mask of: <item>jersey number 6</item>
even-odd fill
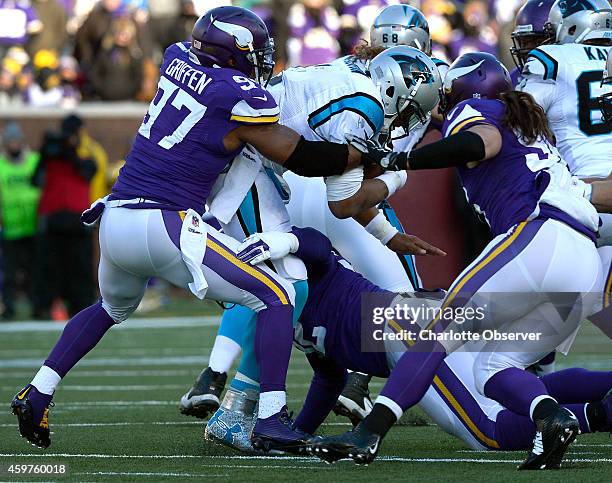
[[[207,109],[207,107],[199,103],[190,95],[168,79],[161,76],[158,87],[157,99],[160,93],[162,94],[156,104],[155,99],[151,102],[146,116],[138,131],[143,137],[150,139],[151,133],[151,129],[164,108],[174,93],[177,92],[170,104],[179,111],[185,106],[190,112],[173,132],[163,137],[157,144],[165,149],[169,149],[182,141],[197,122],[201,120]]]
[[[578,106],[578,117],[580,130],[589,136],[599,135],[612,133],[612,126],[606,125],[603,121],[595,123],[593,118],[593,114],[597,115],[600,111],[597,96],[592,93],[593,87],[597,88],[601,85],[601,81],[603,74],[602,70],[585,71],[577,78]]]

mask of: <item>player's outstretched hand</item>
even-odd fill
[[[242,261],[252,265],[256,265],[268,260],[277,260],[297,251],[299,244],[297,237],[291,233],[276,232],[272,231],[264,233],[257,233],[250,236],[239,246],[237,257]]]
[[[402,233],[398,233],[387,243],[387,247],[399,254],[428,255],[445,256],[446,252],[422,240],[416,236]]]

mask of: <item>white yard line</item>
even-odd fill
[[[125,472],[103,471],[99,471],[97,472],[79,472],[74,474],[80,475],[101,476],[143,476],[166,477],[228,477],[230,474],[219,474],[197,473],[186,473],[164,472]]]
[[[170,317],[148,318],[135,318],[114,326],[111,330],[120,330],[141,329],[145,328],[154,329],[159,329],[187,327],[215,327],[219,325],[222,316],[203,316],[201,317]],[[0,333],[42,332],[55,332],[63,330],[65,323],[61,322],[47,321],[24,321],[20,322],[12,322],[0,324]]]
[[[28,458],[79,458],[102,459],[197,459],[204,460],[209,459],[236,460],[255,461],[266,460],[271,461],[275,460],[279,461],[296,462],[319,462],[312,457],[266,456],[259,456],[255,455],[251,456],[244,455],[238,456],[216,456],[194,455],[128,455],[98,454],[94,453],[90,454],[54,453],[29,454],[25,453],[0,453],[0,457],[11,458],[19,457]],[[383,456],[378,458],[379,461],[413,463],[468,463],[491,464],[501,463],[512,464],[522,463],[522,459],[465,458],[408,458],[393,456]],[[572,458],[565,461],[569,463],[584,462],[589,463],[612,463],[612,458]]]
[[[53,428],[84,428],[107,427],[149,426],[151,425],[160,426],[204,426],[207,421],[192,421],[187,420],[183,421],[163,421],[141,422],[127,422],[77,423],[58,423],[52,424]],[[335,422],[331,423],[323,423],[322,426],[329,426],[346,427],[350,426],[350,423],[342,423]],[[9,428],[16,427],[16,423],[0,423],[0,428]]]
[[[208,356],[164,356],[160,357],[132,357],[128,358],[116,357],[87,357],[77,363],[81,367],[132,366],[154,366],[177,365],[195,365],[203,368],[208,362]],[[18,359],[0,359],[0,369],[25,368],[37,368],[41,366],[44,361],[44,357],[40,358]],[[152,347],[151,352],[155,352]]]

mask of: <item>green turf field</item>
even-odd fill
[[[570,450],[568,463],[562,472],[518,473],[515,469],[524,453],[474,452],[426,421],[418,410],[411,412],[402,424],[391,431],[376,462],[368,468],[357,467],[347,460],[329,466],[312,458],[244,456],[202,440],[202,422],[179,415],[177,402],[206,362],[215,332],[216,316],[204,318],[184,318],[156,320],[134,320],[110,331],[103,341],[63,382],[55,396],[56,407],[51,410],[52,446],[45,451],[31,447],[18,436],[15,418],[9,414],[9,404],[12,397],[33,375],[58,336],[61,325],[53,323],[22,323],[0,324],[0,405],[0,469],[12,463],[41,463],[68,464],[70,480],[87,481],[118,480],[145,481],[176,480],[205,477],[237,481],[275,480],[280,481],[357,481],[523,481],[527,480],[612,481],[612,439],[606,434],[581,436]],[[585,326],[570,357],[559,359],[560,368],[577,364],[594,369],[612,369],[611,343],[591,326]],[[290,408],[298,410],[307,390],[311,373],[303,355],[295,350],[288,378]],[[322,432],[341,432],[349,427],[343,420],[331,416]],[[0,474],[0,481],[29,480]],[[372,389],[379,390],[383,380],[374,380]],[[58,480],[47,476],[44,480]]]

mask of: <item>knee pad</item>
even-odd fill
[[[113,320],[117,324],[118,324],[124,321],[135,311],[138,306],[138,304],[126,307],[116,307],[110,306],[107,302],[103,300],[102,305],[103,308]]]

